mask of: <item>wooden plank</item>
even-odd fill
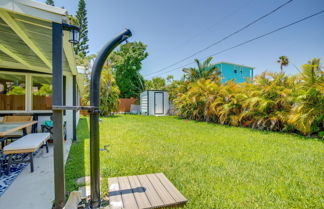
[[[187,202],[187,200],[175,187],[166,177],[163,173],[159,173],[157,174],[150,174],[144,175],[123,177],[109,178],[108,180],[109,184],[110,204],[110,208],[114,209],[119,208],[117,209],[124,208],[124,209],[135,208],[143,209],[174,207],[181,206]],[[116,207],[115,202],[119,202],[119,207]],[[113,196],[112,191],[116,192]],[[119,198],[118,201],[114,200],[115,199]]]
[[[120,188],[122,199],[124,207],[124,209],[138,209],[137,203],[134,196],[133,191],[130,185],[127,177],[118,177],[118,180]]]
[[[186,203],[187,201],[187,200],[177,189],[166,177],[163,173],[159,173],[154,175],[156,175],[156,176],[168,191],[169,193],[175,200],[178,204]]]
[[[123,207],[123,205],[122,198],[118,181],[117,177],[113,178],[108,178],[109,196],[110,208],[113,209],[122,209]]]
[[[149,174],[147,175],[146,175],[155,189],[156,193],[157,192],[164,204],[164,205],[168,205],[173,204],[176,202],[175,200],[169,193],[160,181],[155,175],[156,174]]]
[[[157,192],[155,190],[153,186],[149,180],[146,175],[139,175],[138,177],[137,175],[139,182],[140,180],[141,185],[146,189],[146,193],[147,197],[149,200],[153,208],[154,207],[160,207],[164,206],[164,204]]]
[[[133,193],[139,208],[151,208],[152,205],[150,203],[146,195],[146,190],[140,183],[137,177],[138,176],[129,176],[128,179],[133,191]]]

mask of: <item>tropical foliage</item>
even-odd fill
[[[309,63],[302,66],[303,71],[301,72],[300,79],[301,79],[297,88],[298,93],[295,98],[295,103],[293,107],[289,116],[289,123],[293,124],[296,129],[306,135],[309,134],[319,132],[321,136],[324,136],[323,128],[324,124],[323,122],[324,118],[324,75],[322,67],[321,69],[320,59],[312,59]]]
[[[119,97],[120,91],[115,81],[111,68],[107,68],[102,71],[100,89],[100,105],[101,115],[110,115],[113,113],[118,111],[119,103]]]
[[[42,84],[42,85],[39,89],[38,91],[34,92],[33,91],[33,95],[42,96],[51,96],[52,94],[52,85],[48,84]]]
[[[284,73],[277,73],[265,72],[260,75],[255,77],[254,83],[248,82],[238,84],[232,81],[222,84],[219,77],[214,74],[211,77],[205,76],[193,79],[189,76],[175,88],[176,96],[172,97],[178,115],[183,118],[204,121],[210,121],[228,125],[249,127],[264,130],[299,132],[305,135],[318,135],[322,136],[324,132],[324,75],[319,59],[313,59],[309,63],[302,66],[302,71],[299,75],[293,76],[289,76]]]
[[[120,91],[116,83],[115,78],[114,72],[113,72],[111,64],[109,64],[109,60],[107,60],[104,65],[100,81],[100,110],[101,110],[100,114],[103,116],[111,115],[118,110],[119,101],[119,97]],[[84,73],[79,73],[77,78],[80,94],[82,95],[81,102],[82,105],[90,105],[90,94],[89,96],[90,85],[91,69],[96,55],[90,55],[83,58],[78,56],[77,57],[77,63]]]
[[[185,74],[185,79],[186,79],[191,82],[195,81],[201,78],[212,78],[219,75],[220,73],[218,68],[213,64],[211,64],[211,59],[212,61],[213,57],[210,57],[205,60],[205,61],[201,63],[198,59],[195,59],[196,65],[197,63],[197,68],[192,68],[194,67],[188,68],[184,68],[183,71]]]
[[[24,88],[20,86],[13,86],[11,90],[7,92],[6,96],[7,95],[25,95],[25,88]]]

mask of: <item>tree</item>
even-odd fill
[[[185,74],[185,79],[191,82],[196,81],[201,78],[205,78],[206,79],[214,77],[214,78],[221,74],[220,73],[218,67],[215,65],[210,63],[213,58],[214,57],[209,57],[202,63],[197,59],[195,59],[196,65],[197,63],[197,68],[184,68],[183,71]]]
[[[143,77],[139,72],[142,66],[142,61],[149,55],[146,51],[147,46],[141,42],[130,42],[120,46],[120,48],[112,53],[109,58],[115,72],[116,76],[116,81],[121,93],[120,92],[120,97],[123,98],[138,97],[141,92],[145,90],[145,82]]]
[[[288,66],[289,62],[289,61],[288,57],[284,56],[280,56],[278,60],[276,61],[279,63],[280,63],[281,74],[283,72],[283,68],[284,66]]]
[[[166,87],[166,83],[165,79],[164,79],[160,77],[155,77],[150,80],[146,80],[145,83],[145,89],[148,90],[164,90]]]
[[[81,104],[84,105],[90,105],[90,100],[89,102],[90,96],[89,97],[90,87],[90,79],[92,66],[96,57],[95,53],[91,55],[85,57],[81,57],[78,55],[76,55],[76,63],[79,69],[77,70],[81,71],[77,74],[77,82],[79,85],[79,89],[81,97]]]
[[[78,6],[78,10],[76,14],[76,18],[80,28],[79,37],[78,43],[74,45],[75,54],[80,55],[78,56],[83,57],[87,56],[88,52],[88,47],[89,49],[88,43],[89,39],[88,38],[88,28],[87,13],[85,0],[80,0]]]
[[[120,91],[117,85],[115,80],[115,76],[113,72],[112,67],[108,58],[103,67],[103,70],[101,74],[100,83],[100,108],[101,112],[99,113],[103,116],[106,116],[118,111],[119,103],[119,97]],[[79,70],[83,72],[78,73],[77,77],[77,81],[79,85],[80,96],[82,96],[81,101],[82,105],[90,105],[90,83],[91,71],[96,55],[93,54],[82,58],[80,56],[76,56],[77,65],[83,67]]]
[[[55,6],[54,1],[52,0],[46,0],[45,4],[46,3],[48,5]]]

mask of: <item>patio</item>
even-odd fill
[[[41,149],[35,156],[34,159],[35,169],[33,173],[30,172],[29,166],[26,166],[24,169],[15,180],[4,193],[0,198],[0,202],[1,208],[19,209],[24,208],[43,209],[52,207],[52,202],[54,199],[54,178],[53,149],[53,144],[49,144],[49,153],[46,153],[45,149]],[[64,152],[65,160],[66,162],[71,145],[72,141],[68,139],[65,143],[65,150]]]

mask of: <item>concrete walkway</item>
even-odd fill
[[[53,144],[49,144],[49,153],[43,148],[38,152],[34,159],[34,171],[32,174],[30,171],[30,165],[26,166],[24,170],[20,174],[0,198],[0,209],[52,209],[52,202],[54,199],[54,176],[53,153]],[[71,141],[67,140],[65,143],[65,161],[67,159],[71,144]]]

